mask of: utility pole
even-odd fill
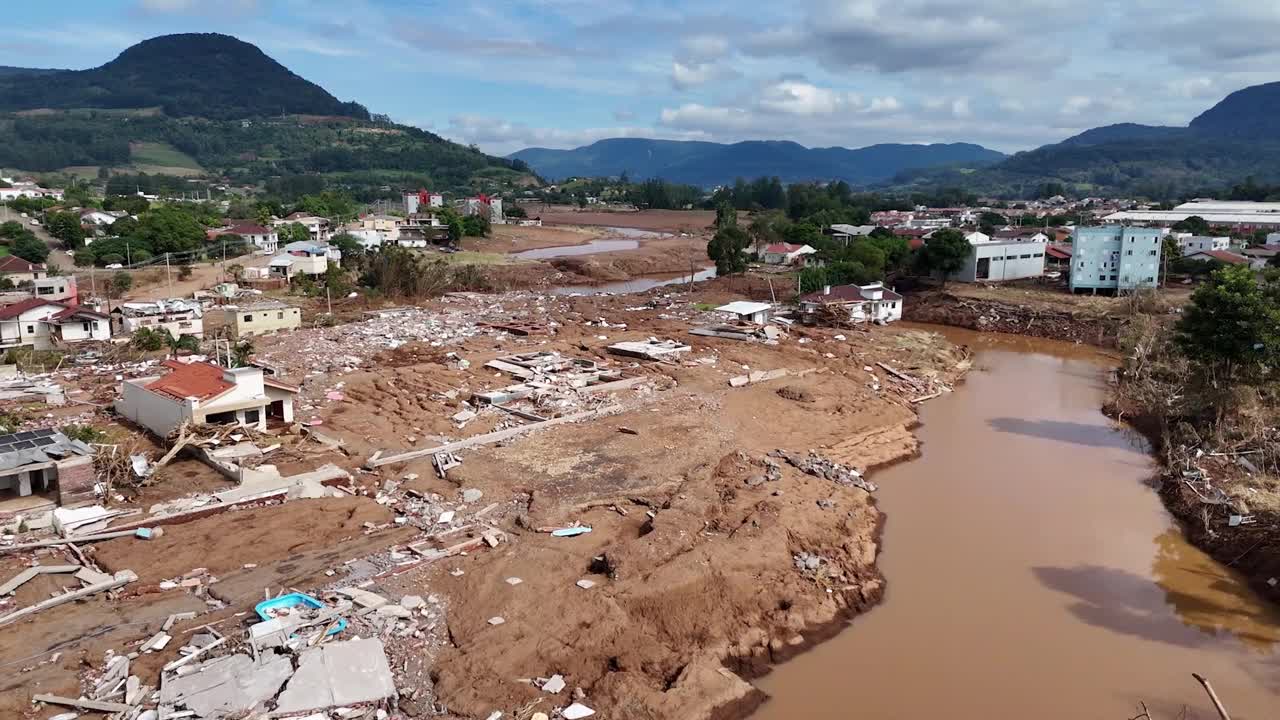
[[[170,252],[165,252],[166,272],[166,281],[170,296],[172,296],[172,281],[170,269]]]
[[[331,291],[328,285],[326,285],[326,300],[327,304],[328,314],[332,317]]]

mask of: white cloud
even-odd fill
[[[256,10],[258,6],[258,0],[220,0],[215,3],[204,2],[200,0],[137,0],[137,9],[147,13],[166,14],[176,14],[196,11],[209,14],[220,12],[242,13]]]
[[[729,41],[723,36],[707,34],[697,34],[681,39],[681,54],[685,59],[693,61],[707,61],[719,59],[728,54],[730,48]]]
[[[673,61],[671,76],[671,82],[673,87],[678,90],[684,90],[698,87],[717,79],[720,75],[721,70],[711,63],[698,63],[687,65],[679,61]]]
[[[538,147],[564,149],[587,145],[602,139],[622,137],[654,137],[670,139],[707,139],[706,134],[699,131],[687,132],[676,130],[657,132],[653,128],[629,126],[572,129],[532,127],[524,124],[486,116],[464,114],[450,117],[448,127],[436,130],[440,134],[456,141],[480,146],[485,152],[503,155],[529,147]]]

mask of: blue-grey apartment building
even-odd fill
[[[1132,227],[1116,225],[1093,227],[1078,227],[1073,231],[1070,288],[1073,293],[1081,289],[1123,291],[1157,287],[1163,242],[1165,231],[1160,228]]]

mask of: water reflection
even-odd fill
[[[1256,650],[1269,651],[1280,642],[1280,612],[1273,606],[1265,603],[1249,590],[1243,577],[1186,543],[1178,530],[1172,528],[1156,538],[1157,553],[1153,559],[1152,572],[1154,580],[1164,591],[1166,600],[1183,623],[1213,636],[1233,635]]]
[[[1117,432],[1117,429],[1094,423],[1085,423],[1050,420],[1032,420],[1010,417],[999,417],[988,420],[988,425],[998,432],[1022,435],[1065,443],[1093,447],[1145,450],[1145,443],[1135,432]]]

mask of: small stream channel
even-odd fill
[[[1110,361],[1091,349],[1049,341],[932,328],[976,349],[975,368],[955,392],[922,407],[922,457],[876,474],[879,506],[888,514],[879,564],[888,582],[885,601],[828,642],[776,668],[757,684],[773,697],[752,719],[984,720],[1025,717],[1040,720],[1122,720],[1138,715],[1137,703],[1144,700],[1156,720],[1175,720],[1185,704],[1190,718],[1217,719],[1192,671],[1209,677],[1235,720],[1280,718],[1280,613],[1253,594],[1236,574],[1188,544],[1146,481],[1154,469],[1144,440],[1110,422],[1100,411]]]

